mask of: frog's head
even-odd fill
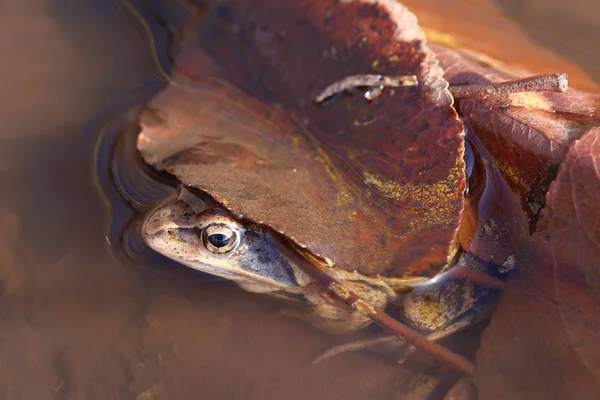
[[[174,196],[148,214],[142,229],[144,240],[152,249],[191,268],[234,281],[247,290],[257,292],[291,291],[305,284],[308,279],[294,264],[282,247],[282,242],[266,229],[260,226],[235,217],[212,199],[197,195],[182,186]]]

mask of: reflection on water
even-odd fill
[[[110,0],[45,2],[30,0],[3,3],[0,24],[2,41],[0,131],[0,269],[0,399],[86,399],[131,398],[143,399],[232,398],[405,398],[408,391],[421,399],[432,383],[418,373],[410,383],[397,379],[408,366],[396,366],[376,357],[357,353],[338,356],[319,365],[310,364],[310,356],[338,341],[298,322],[275,315],[279,305],[226,284],[207,283],[204,277],[189,270],[127,262],[107,251],[106,240],[115,237],[106,227],[109,210],[95,188],[93,153],[96,139],[85,135],[86,127],[110,126],[110,109],[125,117],[161,85],[142,30],[133,28],[135,21]],[[587,32],[571,31],[576,48],[594,68],[595,46],[581,47]],[[111,210],[122,214],[123,225],[113,226],[115,232],[123,229],[133,212],[124,207]],[[588,19],[591,33],[597,29]],[[539,23],[537,30],[549,26]]]

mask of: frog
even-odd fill
[[[230,280],[249,292],[276,296],[304,304],[288,313],[330,333],[347,334],[369,326],[371,319],[342,302],[307,271],[309,265],[337,280],[371,306],[398,319],[433,340],[455,333],[490,315],[498,289],[459,278],[452,271],[467,270],[493,276],[499,268],[468,252],[468,245],[478,233],[474,228],[464,246],[456,235],[463,218],[466,201],[465,128],[452,104],[454,100],[433,53],[424,46],[425,37],[408,11],[395,2],[361,6],[393,16],[382,30],[368,23],[369,13],[343,20],[351,36],[322,35],[317,27],[307,27],[325,41],[323,57],[314,59],[310,67],[320,72],[301,79],[285,77],[311,55],[301,52],[286,53],[285,61],[264,55],[275,44],[267,34],[251,54],[258,59],[250,74],[238,74],[239,60],[220,55],[221,46],[211,36],[216,30],[235,37],[246,28],[215,26],[206,21],[199,28],[208,40],[192,45],[194,57],[175,58],[177,66],[168,84],[147,103],[138,120],[137,150],[147,165],[176,179],[181,184],[174,195],[149,212],[142,227],[142,238],[153,250],[188,267]],[[376,84],[366,101],[352,97],[315,104],[317,91],[356,71],[359,59],[361,65],[378,67],[374,82],[358,81],[358,86]],[[267,30],[281,32],[289,44],[277,50],[285,53],[307,36],[286,26],[273,26]],[[398,42],[408,47],[397,57],[385,57]],[[350,5],[331,1],[331,6],[344,15]],[[404,75],[410,78],[387,85],[385,77]],[[489,230],[500,243],[511,234]],[[476,229],[479,221],[477,213],[466,213]],[[324,21],[328,19],[311,16],[307,20]],[[309,8],[300,12],[323,12]],[[245,1],[234,6],[246,7]]]
[[[369,318],[328,295],[322,286],[302,270],[302,263],[320,263],[330,274],[378,309],[389,309],[392,315],[432,340],[437,340],[462,330],[488,317],[494,310],[499,290],[452,277],[452,267],[430,279],[406,278],[399,286],[399,279],[373,278],[339,268],[296,245],[288,238],[271,228],[235,215],[209,196],[182,184],[172,196],[147,213],[142,228],[143,239],[148,246],[157,252],[190,268],[232,281],[246,291],[276,297],[301,306],[283,308],[283,314],[300,319],[323,331],[334,334],[348,334],[366,327],[372,322]],[[352,344],[352,350],[393,340],[397,341],[394,352],[401,352],[403,357],[415,349],[410,344],[399,341],[393,335],[381,334],[376,339]],[[460,268],[470,262],[469,266],[491,275],[497,272],[497,268],[467,256],[453,268]]]

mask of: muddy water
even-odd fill
[[[310,398],[314,399],[423,398],[433,383],[415,372],[419,364],[395,365],[372,355],[346,354],[313,366],[309,357],[338,341],[298,322],[275,315],[279,304],[241,291],[231,285],[214,283],[188,270],[128,262],[107,250],[107,224],[112,212],[98,193],[93,160],[96,127],[107,119],[99,110],[121,110],[150,96],[159,84],[146,36],[113,1],[4,1],[0,2],[0,30],[2,62],[0,66],[0,335],[0,399],[207,399]],[[549,1],[499,1],[495,3],[463,0],[455,3],[460,6],[487,7],[515,21],[518,27],[547,50],[565,54],[598,80],[599,74],[595,41],[600,29],[600,13],[589,10],[592,1],[571,0],[569,9],[551,7]],[[127,217],[125,209],[115,209],[123,219]]]

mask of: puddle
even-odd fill
[[[132,119],[137,108],[162,85],[148,38],[124,8],[111,1],[64,1],[52,3],[32,0],[4,4],[0,19],[1,46],[3,50],[0,120],[0,297],[0,398],[5,399],[135,399],[244,398],[328,399],[403,398],[419,398],[434,383],[407,364],[398,365],[376,356],[357,353],[340,355],[314,366],[309,359],[340,339],[318,332],[303,323],[276,315],[281,303],[245,292],[235,287],[156,258],[156,264],[134,262],[147,256],[110,251],[122,231],[137,229],[128,223],[134,211],[99,195],[98,186],[107,184],[96,177],[96,168],[107,170],[109,158],[95,158],[100,131],[109,136],[120,133],[124,126],[117,118]],[[595,51],[593,47],[576,50],[585,54],[592,69]],[[536,25],[537,29],[552,29],[547,23]],[[158,38],[155,45],[160,48],[166,44]],[[120,216],[111,225],[113,212]],[[586,35],[575,29],[572,35]]]

